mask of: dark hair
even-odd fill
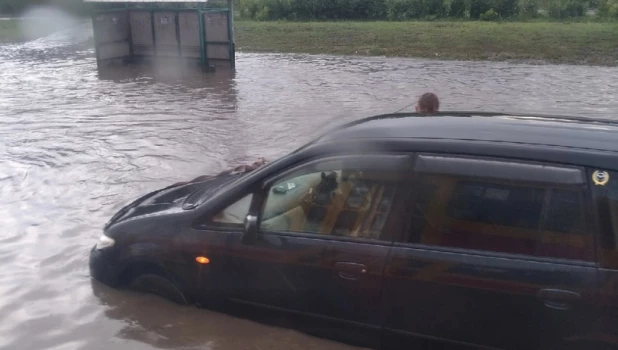
[[[431,93],[424,93],[419,99],[418,104],[420,111],[420,112],[433,113],[437,112],[439,110],[440,102],[438,98],[435,94]]]

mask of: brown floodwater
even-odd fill
[[[328,124],[399,110],[423,92],[434,91],[441,97],[444,110],[480,110],[554,113],[615,118],[618,107],[618,70],[614,68],[474,62],[239,53],[236,72],[222,70],[204,75],[192,69],[179,69],[163,64],[148,68],[123,67],[97,72],[88,23],[71,30],[27,43],[0,46],[0,349],[44,349],[353,349],[349,346],[293,330],[227,314],[171,304],[156,297],[111,289],[91,281],[87,266],[89,250],[100,235],[103,224],[123,205],[148,191],[263,156],[273,159],[304,143]]]

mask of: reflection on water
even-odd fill
[[[215,349],[319,349],[355,349],[352,347],[323,339],[310,337],[292,329],[275,328],[264,323],[259,323],[252,320],[192,307],[182,307],[153,296],[112,289],[97,282],[92,282],[93,292],[105,309],[102,319],[104,323],[115,320],[122,326],[115,334],[117,338],[133,343],[137,348],[186,349],[204,350]],[[88,347],[103,340],[104,335],[90,334],[96,339],[88,339]]]
[[[426,91],[435,91],[442,99],[444,109],[512,111],[554,113],[615,118],[618,71],[613,68],[517,65],[502,63],[424,61],[416,60],[289,55],[239,54],[236,72],[221,70],[213,74],[161,64],[142,69],[128,66],[97,72],[88,23],[67,31],[20,45],[0,46],[0,215],[2,224],[0,234],[0,349],[276,349],[344,349],[348,347],[293,331],[205,310],[175,306],[157,298],[109,289],[90,282],[87,266],[88,252],[106,220],[120,207],[142,193],[261,156],[272,159],[304,143],[326,125],[375,114],[395,111],[413,102],[415,97]]]

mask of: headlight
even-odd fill
[[[115,240],[103,234],[104,235],[101,235],[95,247],[95,249],[99,250],[111,247],[115,244]]]

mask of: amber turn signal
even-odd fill
[[[200,257],[196,257],[196,261],[201,264],[208,264],[210,261],[207,257],[199,256]]]

